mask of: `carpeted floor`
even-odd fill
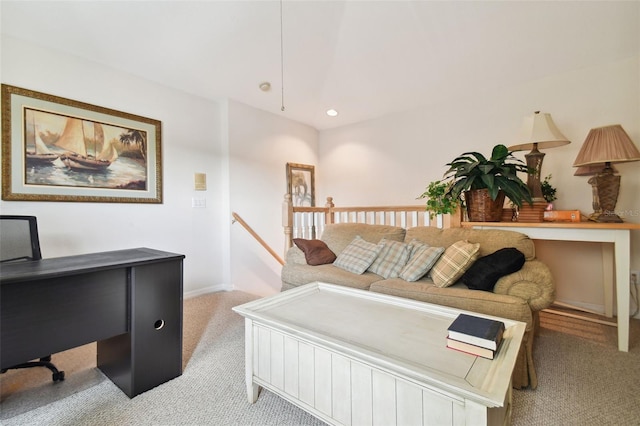
[[[210,294],[186,300],[184,310],[183,375],[130,400],[95,367],[95,343],[54,355],[54,363],[66,372],[65,382],[53,384],[48,369],[33,369],[7,372],[0,377],[0,422],[4,425],[254,425],[319,425],[323,423],[269,392],[262,392],[256,404],[248,404],[244,383],[244,334],[243,319],[231,311],[231,307],[255,299],[250,295],[239,292]],[[617,352],[616,328],[604,325],[543,313],[541,317],[541,327],[534,353],[539,379],[538,390],[514,390],[512,425],[640,425],[640,320],[631,320],[630,353]]]
[[[640,320],[631,319],[630,352],[626,353],[617,350],[617,328],[542,312],[540,333],[537,337],[534,354],[539,381],[537,390],[514,391],[514,407],[513,424],[526,425],[640,425]]]

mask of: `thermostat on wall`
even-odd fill
[[[207,189],[206,186],[206,174],[204,173],[195,173],[194,176],[194,189],[196,190],[203,191]]]

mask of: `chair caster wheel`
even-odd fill
[[[65,377],[65,375],[64,371],[60,371],[56,373],[54,373],[52,374],[52,378],[54,382],[61,381],[63,381]]]

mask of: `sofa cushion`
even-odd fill
[[[420,241],[425,242],[433,246],[437,246],[448,247],[454,243],[461,240],[466,240],[472,243],[480,243],[480,256],[485,256],[505,247],[513,247],[522,252],[525,256],[526,260],[531,260],[535,258],[535,247],[533,241],[526,235],[519,232],[504,230],[493,229],[489,230],[481,230],[465,228],[452,228],[442,229],[426,226],[419,226],[407,230],[406,235],[406,241],[410,241],[415,238]]]
[[[337,267],[356,274],[361,274],[365,272],[378,256],[384,246],[383,242],[377,244],[366,241],[357,234],[352,241],[337,257],[333,264]]]
[[[376,225],[357,223],[339,223],[335,224],[328,224],[322,233],[321,238],[333,252],[339,255],[352,241],[357,235],[366,241],[377,243],[382,239],[404,242],[405,236],[405,229],[401,227],[384,225]]]
[[[408,282],[399,278],[376,281],[371,284],[369,290],[375,292],[456,308],[521,321],[527,323],[527,331],[533,327],[532,313],[525,299],[515,296],[470,290],[460,283],[444,288],[436,287],[430,279],[426,277],[416,282]]]
[[[499,278],[506,275],[519,271],[525,263],[525,255],[513,247],[500,249],[489,255],[478,258],[463,275],[460,280],[467,285],[468,288],[477,290],[492,291]]]
[[[427,244],[418,243],[415,239],[411,244],[414,249],[411,258],[400,272],[399,277],[407,281],[412,282],[416,281],[426,275],[440,257],[445,250],[444,247],[431,247]]]
[[[447,248],[430,271],[430,275],[434,283],[438,287],[447,287],[453,284],[460,278],[479,256],[480,243],[471,243],[465,240],[456,242]]]
[[[376,274],[369,272],[358,275],[339,268],[331,264],[312,266],[303,263],[301,264],[289,264],[283,267],[281,276],[283,284],[294,287],[318,281],[366,290],[370,287],[371,283],[384,279]]]
[[[294,244],[304,252],[305,257],[307,264],[313,266],[332,263],[336,260],[336,255],[328,247],[325,242],[318,240],[309,240],[297,238],[293,240]]]

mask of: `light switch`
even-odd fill
[[[204,198],[192,198],[192,207],[195,208],[206,208],[206,199]]]

